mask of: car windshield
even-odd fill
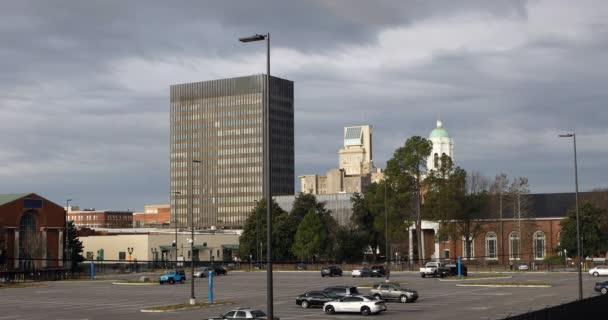
[[[333,292],[327,291],[324,293],[329,297],[333,299],[339,298],[340,297]]]
[[[259,310],[253,310],[250,312],[253,317],[263,317],[267,315],[263,312],[264,311]]]

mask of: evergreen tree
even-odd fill
[[[299,225],[297,230],[294,243],[292,247],[292,252],[297,255],[303,260],[312,256],[319,256],[325,251],[327,236],[327,229],[320,217],[314,210],[310,210]]]
[[[67,257],[70,262],[70,267],[72,271],[76,271],[79,263],[83,262],[85,259],[83,255],[83,246],[77,235],[77,231],[73,221],[68,221],[67,226],[67,235],[66,233],[67,243],[66,247],[67,251]]]

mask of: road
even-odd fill
[[[216,306],[204,309],[175,311],[168,313],[143,313],[139,311],[145,307],[187,302],[190,295],[190,283],[170,285],[116,285],[109,281],[69,281],[45,283],[44,287],[1,289],[0,294],[0,320],[11,319],[33,320],[38,319],[168,319],[205,319],[210,316],[215,316],[237,306],[249,306],[265,310],[265,272],[234,272],[227,276],[215,277],[215,299],[234,302],[233,306]],[[536,282],[547,282],[554,285],[550,288],[514,288],[460,287],[454,283],[431,278],[422,279],[416,272],[394,272],[390,280],[406,284],[405,286],[419,291],[420,299],[412,304],[388,303],[388,311],[376,317],[384,319],[500,319],[510,314],[515,314],[575,300],[578,294],[576,273],[523,273],[503,274],[512,278],[499,281]],[[343,319],[364,318],[363,316],[349,314],[325,315],[321,309],[302,309],[295,304],[295,296],[309,290],[318,290],[330,285],[354,285],[366,287],[381,279],[343,277],[323,278],[316,272],[276,272],[274,276],[275,290],[275,314],[282,319]],[[200,301],[207,301],[207,279],[195,279],[196,295]],[[584,296],[594,296],[593,285],[598,279],[584,275]],[[361,289],[361,293],[369,293],[369,289]]]

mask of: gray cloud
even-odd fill
[[[115,209],[142,209],[144,204],[168,202],[169,84],[263,72],[263,45],[242,45],[235,40],[240,36],[271,31],[273,73],[296,82],[296,174],[323,173],[336,165],[343,126],[370,122],[375,128],[375,160],[381,166],[410,135],[429,135],[439,113],[456,141],[456,162],[469,170],[478,170],[490,176],[500,172],[528,176],[534,192],[571,191],[572,182],[572,142],[555,137],[561,131],[576,131],[579,138],[581,190],[604,185],[608,178],[604,159],[608,154],[606,73],[608,41],[607,6],[601,1],[576,2],[558,1],[475,1],[180,1],[116,1],[94,2],[68,1],[14,1],[0,4],[0,131],[0,192],[34,191],[61,203],[69,196],[80,206]]]

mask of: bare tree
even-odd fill
[[[509,180],[506,173],[501,173],[496,175],[494,181],[490,187],[490,194],[495,195],[498,199],[499,230],[498,253],[500,257],[501,261],[504,261],[504,219],[503,221],[504,213],[504,196],[508,191],[509,184]]]
[[[478,171],[472,171],[467,177],[467,192],[470,194],[478,194],[489,191],[491,185],[490,180]]]
[[[37,269],[42,267],[42,260],[45,256],[47,249],[46,242],[42,235],[42,233],[35,230],[27,230],[23,235],[23,240],[24,258],[28,259],[31,263],[30,265]]]
[[[517,222],[517,229],[519,233],[519,247],[518,258],[521,260],[522,253],[531,254],[532,232],[533,232],[535,223],[531,219],[531,214],[530,210],[531,206],[531,201],[529,195],[529,190],[528,179],[524,177],[517,177],[511,184],[509,188],[509,195],[514,218]],[[530,248],[528,248],[528,244],[530,244]],[[529,252],[522,252],[525,250]]]

